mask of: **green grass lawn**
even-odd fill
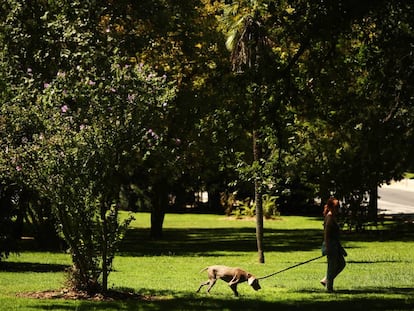
[[[414,178],[414,172],[406,172],[403,177],[405,178],[412,179]]]
[[[24,252],[10,257],[0,270],[0,310],[336,310],[414,310],[414,229],[412,224],[389,224],[380,230],[356,234],[343,233],[342,240],[348,252],[346,268],[336,281],[334,294],[327,294],[318,282],[324,275],[326,267],[326,258],[320,259],[261,281],[262,290],[255,292],[246,283],[239,285],[240,298],[233,297],[232,292],[224,282],[219,281],[208,296],[204,291],[197,294],[196,290],[201,282],[207,279],[206,272],[198,273],[202,268],[214,264],[240,266],[259,277],[274,272],[320,255],[320,246],[322,238],[322,220],[318,218],[297,217],[291,216],[272,221],[265,221],[265,264],[259,264],[257,260],[254,220],[233,220],[219,215],[167,214],[165,221],[165,238],[161,241],[149,241],[149,214],[138,214],[122,244],[109,279],[109,287],[126,290],[153,298],[148,300],[94,301],[22,298],[21,293],[62,288],[65,278],[64,269],[71,263],[68,254],[44,252]]]

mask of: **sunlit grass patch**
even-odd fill
[[[92,301],[53,299],[46,300],[25,298],[18,295],[25,292],[61,289],[65,278],[64,268],[70,265],[70,256],[64,253],[42,252],[23,252],[19,255],[12,255],[0,271],[0,309],[11,310],[232,310],[292,310],[296,309],[333,310],[411,310],[414,302],[414,260],[412,254],[414,243],[412,227],[393,227],[391,222],[379,232],[372,231],[359,234],[343,233],[343,243],[348,252],[347,265],[335,282],[336,293],[328,295],[319,283],[326,271],[326,258],[322,258],[261,281],[262,290],[256,292],[245,283],[239,285],[240,298],[235,298],[225,282],[219,281],[208,296],[204,289],[199,293],[195,293],[200,283],[208,278],[206,272],[199,273],[201,269],[212,264],[239,266],[260,277],[275,272],[320,255],[320,244],[322,240],[322,218],[284,217],[278,220],[265,221],[265,264],[258,264],[255,241],[255,220],[237,221],[218,215],[167,214],[165,221],[164,240],[149,240],[149,214],[137,214],[114,262],[114,271],[110,274],[109,285],[111,289],[129,291],[142,295],[146,299],[138,300]]]

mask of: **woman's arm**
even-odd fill
[[[326,254],[329,254],[329,249],[331,237],[331,233],[334,220],[333,219],[332,215],[327,215],[325,218],[324,237],[325,244]]]

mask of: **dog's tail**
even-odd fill
[[[199,273],[201,273],[207,270],[209,267],[205,267],[207,268],[203,268],[202,271],[201,269]]]

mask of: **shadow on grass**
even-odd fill
[[[70,266],[65,265],[55,264],[29,263],[31,262],[12,262],[8,261],[6,262],[0,262],[0,271],[15,272],[35,272],[39,273],[56,272],[61,272],[66,271],[64,270]]]
[[[365,296],[376,295],[398,295],[402,296],[406,295],[414,301],[414,288],[410,288],[390,287],[375,288],[365,287],[367,288],[348,289],[336,290],[332,295],[339,297],[342,295]],[[301,290],[300,293],[315,293],[315,290]],[[329,295],[331,294],[326,294]]]
[[[414,222],[408,222],[394,221],[388,223],[384,225],[379,229],[373,229],[367,230],[360,232],[351,232],[343,231],[342,235],[344,240],[348,241],[365,242],[375,242],[392,241],[409,242],[414,241]]]
[[[286,299],[282,296],[280,300],[270,301],[266,301],[244,297],[236,298],[231,296],[227,297],[217,297],[200,294],[179,294],[168,291],[153,293],[158,299],[154,300],[132,299],[120,301],[107,301],[103,302],[83,301],[78,301],[75,306],[64,301],[54,300],[47,303],[48,309],[53,310],[116,310],[211,310],[319,310],[347,310],[412,310],[414,299],[412,298],[413,290],[401,288],[390,288],[385,290],[375,290],[377,289],[340,291],[334,294],[317,293],[306,298],[290,299]],[[41,310],[44,306],[32,306]]]
[[[377,263],[375,264],[382,263],[407,263],[407,264],[411,263],[411,261],[401,260],[363,260],[359,261],[351,260],[347,260],[347,263],[352,264],[370,264]]]
[[[208,256],[212,255],[217,256],[217,252],[233,252],[236,256],[238,252],[248,252],[256,249],[256,245],[255,228],[246,228],[183,229],[168,229],[164,230],[164,239],[149,241],[147,230],[135,229],[129,230],[121,243],[119,251],[122,255],[137,256],[143,256],[148,255],[152,256],[163,255],[197,256],[196,255]],[[313,250],[320,247],[322,239],[322,231],[309,229],[307,230],[279,230],[267,229],[265,232],[265,242],[267,251],[281,252],[288,252],[300,249],[304,251],[309,250]]]
[[[133,228],[128,231],[120,246],[120,253],[125,255],[134,256],[145,256],[170,255],[193,256],[197,255],[208,256],[217,256],[217,252],[233,252],[236,256],[238,252],[243,252],[255,250],[256,246],[255,228],[249,227],[242,227],[240,228],[212,228],[188,229],[184,228],[174,229],[164,229],[164,238],[160,240],[149,240],[149,230]],[[277,252],[288,252],[300,250],[304,251],[320,249],[323,237],[323,229],[277,229],[265,228],[264,239],[266,251]],[[414,224],[407,224],[403,225],[394,223],[380,230],[372,230],[358,233],[354,232],[343,232],[342,239],[344,242],[353,241],[414,241]]]

